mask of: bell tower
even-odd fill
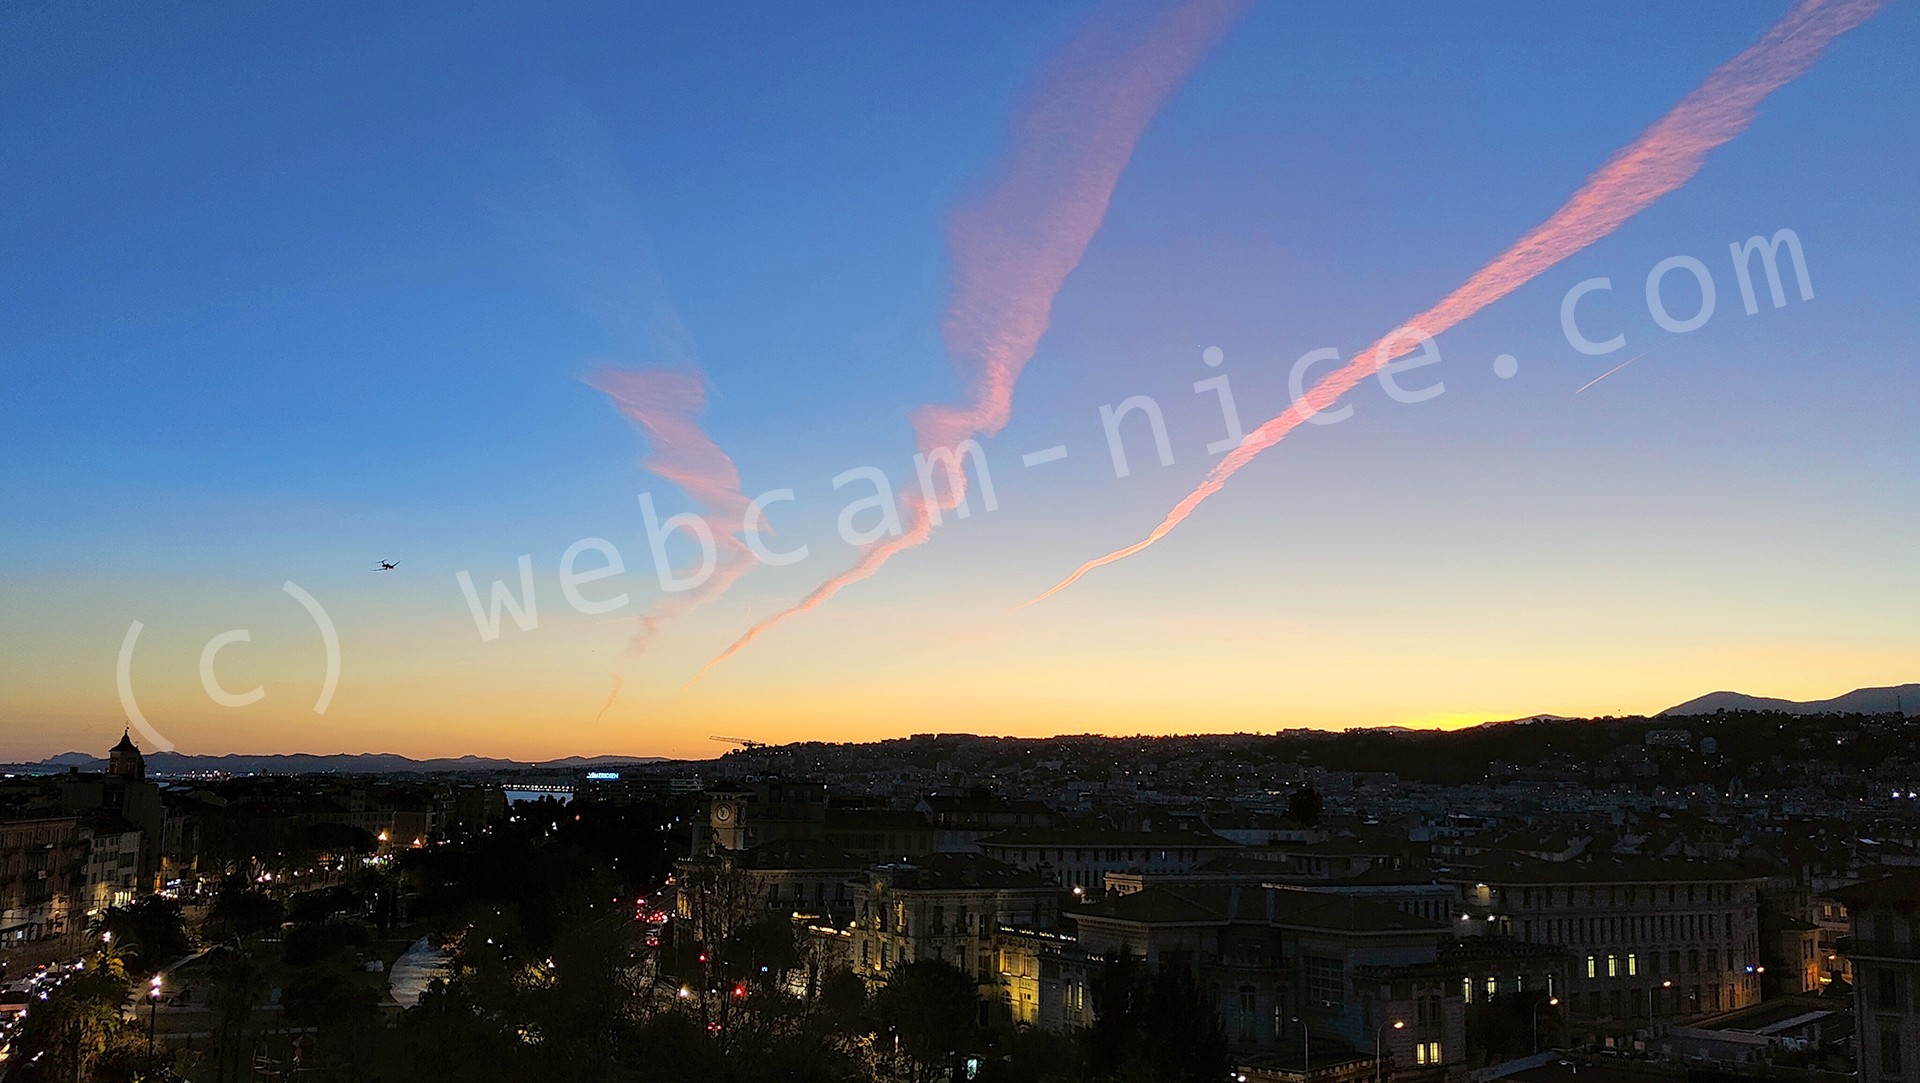
[[[123,739],[110,751],[108,771],[110,775],[125,778],[131,781],[142,781],[144,777],[144,759],[136,745],[132,742],[129,731],[123,733]]]

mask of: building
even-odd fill
[[[1920,870],[1908,869],[1830,892],[1832,898],[1845,906],[1850,919],[1849,935],[1839,942],[1839,949],[1852,963],[1859,1083],[1894,1083],[1920,1077]]]
[[[38,940],[59,936],[78,926],[74,900],[84,889],[88,850],[75,815],[33,817],[0,824],[0,948],[14,947]]]
[[[86,847],[84,882],[76,902],[80,911],[90,919],[108,908],[127,906],[141,891],[142,850],[149,844],[139,829],[109,813],[93,813],[81,819],[78,835]]]
[[[1761,1004],[1690,1025],[1675,1025],[1662,1030],[1656,1044],[1657,1056],[1693,1067],[1711,1067],[1742,1075],[1759,1075],[1777,1069],[1822,1070],[1849,1074],[1852,1060],[1847,1051],[1855,1030],[1851,1007],[1846,998],[1801,994],[1773,999]]]
[[[705,820],[694,823],[693,850],[695,857],[715,850],[742,851],[773,841],[796,839],[824,841],[827,804],[827,788],[821,783],[764,779],[733,788],[710,790]]]
[[[59,801],[67,811],[83,816],[98,813],[111,814],[140,832],[144,841],[136,868],[139,892],[150,892],[159,886],[161,844],[165,836],[166,813],[159,785],[146,780],[145,759],[126,731],[120,742],[110,750],[108,771],[102,774],[70,772],[58,780]]]
[[[1212,857],[1241,850],[1237,843],[1209,832],[1162,829],[1133,831],[1068,827],[1016,829],[981,838],[977,844],[982,854],[1018,868],[1040,872],[1059,885],[1088,897],[1104,894],[1107,874],[1125,872],[1150,874],[1190,872]]]
[[[975,789],[959,795],[931,795],[921,800],[914,808],[934,826],[934,851],[946,853],[979,852],[979,842],[985,837],[1010,830],[1051,827],[1055,821],[1054,812],[1042,802],[1031,800],[1015,800],[997,796],[986,790]]]
[[[1768,995],[1816,992],[1822,987],[1825,967],[1819,948],[1819,926],[1795,915],[1772,912],[1763,907],[1761,913],[1763,962],[1767,968],[1762,988]]]
[[[1519,858],[1453,867],[1439,875],[1457,887],[1458,928],[1463,935],[1493,935],[1562,948],[1574,958],[1563,1000],[1573,1021],[1598,1028],[1741,1009],[1758,1001],[1764,964],[1759,943],[1757,876],[1733,867],[1705,862],[1649,859],[1602,859],[1556,862]]]
[[[999,978],[996,933],[1003,926],[1047,930],[1058,925],[1061,892],[1046,876],[974,854],[935,854],[916,862],[874,866],[854,889],[855,918],[851,925],[855,971],[869,977],[883,977],[897,964],[920,959],[942,959],[974,975],[983,985],[997,986]]]
[[[1446,924],[1410,914],[1385,902],[1279,885],[1213,884],[1153,888],[1111,897],[1075,912],[1080,949],[1101,957],[1136,956],[1155,966],[1190,965],[1218,1011],[1226,1035],[1238,1051],[1283,1051],[1338,1059],[1341,1051],[1370,1056],[1377,1044],[1398,1077],[1439,1076],[1465,1059],[1465,1016],[1455,969],[1444,961],[1440,950],[1452,938]]]
[[[909,861],[935,852],[935,834],[933,826],[923,814],[912,811],[875,808],[846,808],[830,806],[826,812],[823,830],[826,841],[869,864]]]
[[[1092,987],[1103,961],[1082,948],[1073,934],[1058,930],[1048,930],[1002,925],[995,933],[1001,1002],[1005,1018],[1017,1025],[1030,1026],[1053,1033],[1071,1033],[1094,1023]]]
[[[1428,874],[1376,868],[1342,880],[1297,875],[1292,864],[1243,853],[1213,857],[1189,872],[1139,872],[1107,873],[1103,884],[1107,893],[1129,894],[1153,886],[1174,886],[1212,883],[1271,884],[1365,898],[1394,905],[1408,914],[1435,920],[1451,929],[1454,917],[1455,887],[1437,882]]]
[[[854,915],[853,885],[868,864],[827,842],[801,839],[788,839],[765,843],[722,859],[733,861],[752,881],[755,908],[771,914],[843,924]]]
[[[1558,1001],[1567,989],[1572,960],[1566,950],[1550,945],[1534,944],[1503,937],[1463,937],[1443,947],[1441,956],[1451,967],[1460,986],[1460,995],[1470,1012],[1504,997],[1534,994],[1536,999],[1552,1002]]]

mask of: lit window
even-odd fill
[[[1607,957],[1607,973],[1610,978],[1619,977],[1618,957],[1610,953]]]
[[[1629,976],[1637,976],[1638,972],[1637,961],[1637,953],[1629,953],[1627,956],[1627,972]]]
[[[1586,976],[1591,979],[1597,977],[1596,968],[1596,957],[1592,955],[1586,956]]]

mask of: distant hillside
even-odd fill
[[[473,756],[419,760],[393,754],[357,754],[193,755],[160,751],[146,756],[147,769],[160,776],[213,772],[232,774],[304,774],[308,773],[383,774],[488,771],[545,768],[561,769],[598,767],[658,762],[661,757],[610,756],[588,757],[574,756],[552,761],[530,762]],[[44,770],[61,772],[73,767],[85,772],[105,770],[107,760],[82,752],[67,752],[43,760],[37,765]]]
[[[1798,701],[1755,696],[1729,691],[1713,692],[1670,708],[1661,713],[1668,716],[1710,714],[1720,711],[1764,711],[1798,715],[1823,714],[1880,714],[1900,712],[1910,715],[1920,714],[1920,684],[1905,684],[1900,686],[1858,689],[1826,700]]]

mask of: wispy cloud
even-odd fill
[[[532,266],[595,320],[621,354],[646,358],[647,367],[601,366],[584,378],[642,431],[648,447],[641,467],[680,488],[695,502],[716,543],[714,571],[692,590],[663,596],[642,616],[621,618],[635,625],[619,667],[641,656],[664,624],[724,593],[752,564],[752,554],[740,536],[748,501],[741,493],[738,471],[731,458],[709,437],[698,421],[706,406],[707,387],[694,339],[679,314],[640,217],[640,201],[606,151],[604,135],[586,118],[574,114],[551,132],[557,173],[512,204],[491,207],[494,216],[532,257]],[[624,675],[616,669],[611,689],[595,718],[605,717],[624,689]]]
[[[967,385],[963,402],[920,407],[911,418],[918,448],[924,454],[997,433],[1009,420],[1015,383],[1048,327],[1054,299],[1102,223],[1115,187],[1144,131],[1167,97],[1204,58],[1248,4],[1241,0],[1182,0],[1146,25],[1123,29],[1100,25],[1088,27],[1048,69],[1015,118],[1009,155],[993,186],[951,215],[949,228],[954,290],[943,329],[947,350]],[[870,576],[897,554],[927,541],[941,513],[958,508],[965,499],[968,481],[963,472],[937,471],[933,492],[903,494],[903,531],[865,547],[852,567],[822,583],[799,601],[752,626],[696,675],[695,681],[773,627],[828,600],[846,586]]]
[[[697,420],[706,403],[706,383],[699,373],[684,370],[603,368],[589,376],[585,382],[608,395],[616,407],[646,435],[650,451],[640,466],[677,486],[695,501],[716,545],[715,568],[693,589],[665,596],[640,618],[628,648],[627,659],[639,657],[661,625],[721,595],[751,567],[754,558],[742,535],[750,500],[743,494],[736,464],[706,433]],[[618,683],[601,714],[620,693]]]
[[[1882,6],[1882,0],[1804,0],[1752,46],[1724,64],[1632,143],[1614,155],[1556,212],[1444,298],[1327,375],[1283,413],[1263,423],[1217,463],[1200,485],[1180,501],[1144,539],[1084,563],[1065,579],[1025,604],[1032,605],[1070,586],[1091,571],[1141,552],[1167,535],[1246,464],[1392,360],[1413,350],[1410,328],[1434,337],[1507,295],[1557,263],[1604,236],[1696,175],[1710,151],[1734,138],[1750,125],[1762,100],[1809,69],[1834,39],[1865,21]]]
[[[609,396],[615,406],[647,436],[650,452],[640,465],[646,470],[678,486],[697,503],[714,543],[715,562],[710,572],[691,590],[665,595],[637,619],[620,664],[624,666],[643,655],[660,627],[725,593],[752,565],[755,559],[743,536],[749,499],[743,495],[736,465],[696,421],[706,403],[706,383],[699,373],[683,370],[602,368],[585,381]],[[611,689],[595,717],[598,722],[612,708],[624,689],[624,672],[616,671]]]

